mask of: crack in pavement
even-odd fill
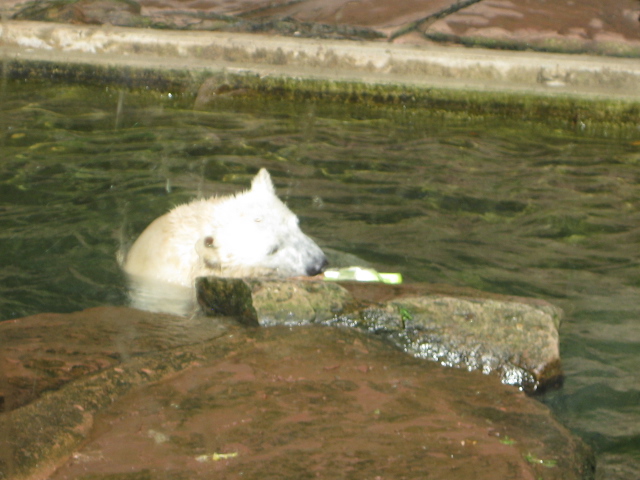
[[[391,42],[404,35],[417,30],[422,27],[426,28],[436,21],[446,17],[470,6],[482,1],[484,0],[462,0],[435,13],[411,23],[401,28],[390,35],[388,41]]]

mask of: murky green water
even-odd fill
[[[260,166],[269,168],[281,195],[301,218],[303,230],[324,246],[354,253],[384,271],[401,271],[409,281],[445,282],[497,292],[546,298],[568,312],[561,331],[563,360],[567,378],[564,388],[543,398],[567,426],[585,438],[599,452],[600,478],[640,478],[640,136],[640,131],[542,124],[533,122],[436,114],[398,106],[384,109],[365,106],[305,103],[295,105],[256,97],[221,96],[202,111],[193,111],[193,98],[99,88],[8,84],[0,92],[0,320],[47,311],[72,311],[92,306],[125,303],[124,281],[115,259],[116,251],[171,206],[201,195],[229,193],[245,187]]]

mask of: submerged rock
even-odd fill
[[[468,290],[446,293],[430,285],[389,286],[374,284],[341,284],[300,280],[274,281],[210,278],[201,278],[197,284],[198,299],[206,313],[239,317],[263,326],[321,324],[355,327],[384,337],[414,356],[436,361],[444,365],[498,374],[504,383],[518,386],[529,392],[538,391],[561,381],[558,329],[562,310],[543,301],[486,294]]]
[[[191,320],[121,308],[104,308],[64,315],[30,317],[0,325],[0,339],[11,331],[12,341],[1,345],[0,358],[14,369],[30,369],[30,359],[45,352],[50,362],[63,361],[74,351],[77,365],[91,364],[105,355],[112,359],[92,374],[69,380],[56,391],[41,393],[28,404],[0,415],[0,470],[3,478],[150,478],[249,478],[373,478],[383,470],[388,478],[492,479],[497,478],[593,479],[593,456],[586,446],[553,419],[548,408],[516,390],[500,384],[495,377],[443,367],[408,356],[378,338],[358,330],[311,325],[298,327],[246,328],[208,318]],[[119,350],[129,355],[114,355]]]

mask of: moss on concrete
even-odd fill
[[[375,105],[381,108],[410,108],[455,118],[471,118],[494,117],[539,120],[594,129],[605,129],[615,131],[635,131],[640,117],[640,102],[592,97],[513,92],[482,91],[441,88],[429,88],[414,85],[274,76],[261,76],[254,73],[234,73],[190,70],[186,69],[170,70],[151,69],[122,66],[117,67],[86,64],[63,64],[39,61],[12,60],[5,63],[5,76],[12,78],[104,85],[167,92],[182,96],[186,103],[192,104],[204,82],[214,85],[213,96],[221,93],[234,95],[235,100],[244,96],[249,101],[255,101],[255,95],[295,101],[316,101]]]

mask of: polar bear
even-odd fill
[[[173,309],[156,305],[157,301],[148,302],[150,297],[160,296],[166,299],[167,292],[181,288],[185,299],[188,292],[193,290],[196,277],[204,276],[233,277],[276,277],[313,276],[321,273],[327,265],[327,259],[318,245],[300,230],[297,218],[277,196],[267,169],[261,169],[252,181],[250,189],[235,195],[198,200],[179,206],[152,222],[136,240],[125,257],[123,268],[132,282],[131,293],[134,306],[148,310],[165,311]]]

